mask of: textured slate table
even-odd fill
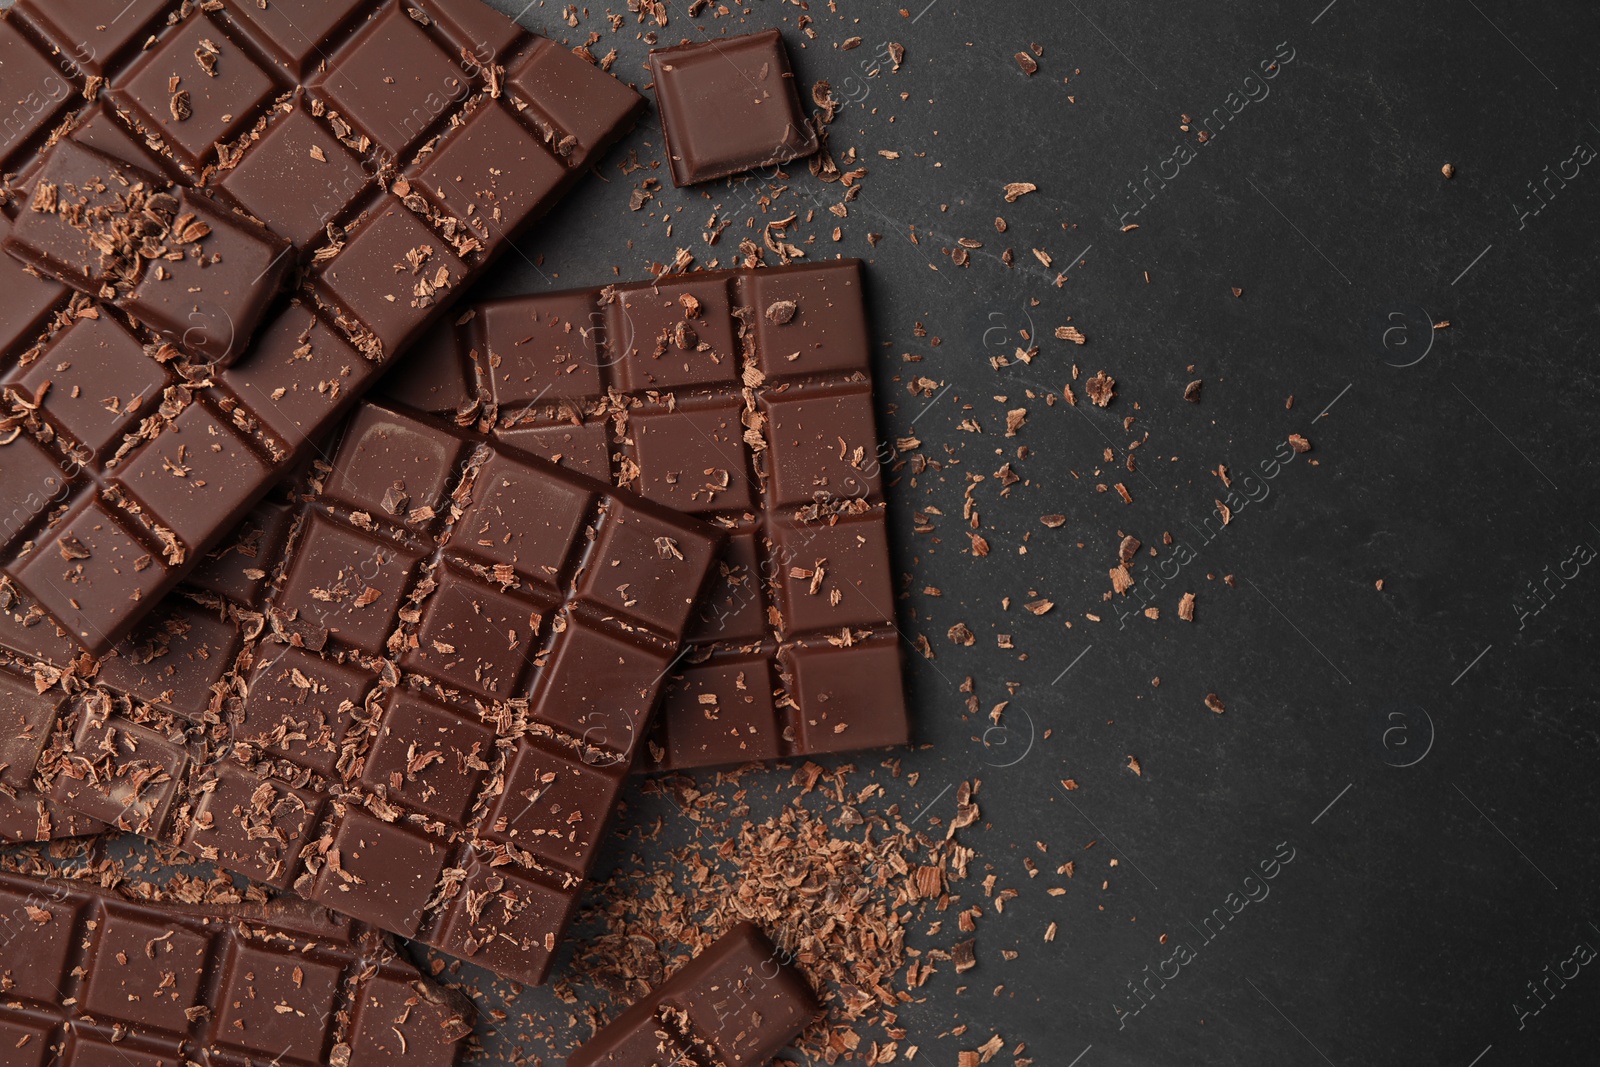
[[[759,1],[746,18],[686,20],[675,3],[661,43],[732,27],[784,26],[803,89],[825,77],[846,104],[831,130],[835,154],[854,144],[870,172],[847,221],[823,214],[798,232],[871,263],[886,437],[918,436],[927,456],[963,462],[892,493],[901,570],[915,573],[907,633],[932,640],[938,660],[907,654],[923,749],[904,760],[923,777],[904,804],[917,811],[947,784],[981,773],[985,831],[966,836],[1022,895],[981,929],[977,972],[939,975],[901,1015],[925,1062],[948,1064],[996,1031],[1046,1065],[1577,1062],[1592,1055],[1599,973],[1547,983],[1581,943],[1599,947],[1595,704],[1598,572],[1577,546],[1600,548],[1596,444],[1600,187],[1597,68],[1591,52],[1600,10],[1585,4],[1294,2],[1174,3],[912,1],[908,6],[840,1],[838,11]],[[626,210],[632,182],[611,165],[526,250],[496,291],[602,282],[694,248],[712,200],[668,186],[645,211],[683,210],[674,236]],[[1165,529],[1195,552],[1149,622],[1100,603],[1121,530],[1155,543]],[[1072,361],[1120,380],[1112,407],[1048,408],[1021,395],[1029,385],[1059,391]],[[1006,457],[1028,482],[1000,501],[993,478],[976,490],[992,554],[973,558],[959,518],[967,471],[990,476]],[[1050,899],[1020,869],[1038,839],[1080,862],[1071,893]],[[991,743],[951,682],[976,675],[985,709],[1022,683]],[[631,19],[594,49],[618,48],[620,75],[642,85],[644,46]],[[1196,931],[1255,871],[1268,896]],[[1247,503],[1221,528],[1214,513],[1220,462]],[[991,368],[1030,324],[1043,351],[1032,363]],[[1291,432],[1314,445],[1268,479],[1258,472]],[[903,69],[866,78],[872,54],[890,39],[906,46]],[[653,114],[625,145],[646,162],[662,156]],[[1179,939],[1194,957],[1138,1000],[1127,984],[1167,973]],[[792,166],[797,206],[838,196]],[[912,532],[913,509],[940,507],[939,541]],[[963,235],[983,241],[963,269],[945,253]],[[1089,337],[1083,348],[1050,337],[1067,317]],[[1120,468],[1126,443],[1148,431],[1135,474]],[[1006,409],[1031,409],[1017,438],[1002,438]],[[937,398],[907,395],[911,374],[938,380]],[[1286,844],[1294,856],[1268,884],[1258,873]],[[1057,604],[1038,618],[1019,608],[1033,589]],[[1181,591],[1199,594],[1194,624],[1175,617]],[[970,649],[943,637],[960,620],[977,635]],[[1011,205],[1000,198],[1007,181],[1040,187]],[[1094,482],[1124,482],[1135,503],[1091,489]],[[1031,78],[1012,56],[1042,45]],[[666,806],[636,799],[633,817],[646,821]],[[800,13],[814,18],[815,41],[793,30]],[[1199,405],[1181,399],[1194,378],[1205,380]],[[552,5],[527,16],[548,31]]]
[[[891,491],[899,570],[914,574],[904,630],[929,637],[938,659],[907,654],[922,749],[903,758],[922,780],[896,797],[909,812],[953,803],[942,787],[981,775],[983,824],[963,835],[1021,896],[981,926],[977,972],[938,975],[900,1015],[923,1063],[946,1065],[996,1032],[1050,1067],[1150,1064],[1578,1063],[1592,1059],[1599,974],[1575,962],[1574,945],[1600,945],[1596,693],[1596,357],[1600,350],[1600,180],[1595,6],[1466,2],[1000,3],[949,0],[798,6],[758,0],[743,17],[686,19],[678,2],[659,40],[783,26],[803,87],[827,77],[845,105],[831,131],[835,153],[855,145],[870,173],[846,221],[819,211],[839,194],[791,166],[794,206],[818,206],[812,251],[869,260],[886,439],[917,435],[925,455],[954,464]],[[637,278],[684,246],[710,258],[699,232],[713,205],[749,196],[748,188],[664,189],[637,215],[618,160],[663,158],[653,113],[480,296]],[[1122,532],[1156,544],[1165,530],[1193,551],[1147,621],[1102,602]],[[645,84],[643,25],[609,33],[599,8],[572,30],[551,2],[524,12],[528,25],[576,45],[594,28],[625,80]],[[1071,363],[1118,378],[1118,399],[1107,409],[1028,401],[1024,389],[1060,391]],[[1025,480],[1003,501],[991,476],[975,490],[991,554],[974,558],[960,516],[968,472],[989,476],[1008,457]],[[1021,868],[1040,840],[1081,868],[1066,897],[1049,898]],[[561,1007],[539,989],[510,1001],[490,1052],[519,1045],[517,1014]],[[955,687],[975,675],[985,710],[1020,683],[996,734]],[[867,77],[864,65],[886,40],[906,46],[903,69]],[[995,369],[1026,328],[1039,340],[1038,358]],[[1292,432],[1310,439],[1313,451],[1260,473]],[[671,818],[671,804],[634,792],[629,819]],[[1219,463],[1235,478],[1231,523],[1216,520]],[[942,510],[935,536],[913,534],[913,510]],[[1050,336],[1068,317],[1089,339],[1081,349]],[[961,268],[948,253],[962,235],[984,242]],[[1015,439],[1002,436],[1007,409],[1030,409]],[[1042,47],[1031,78],[1012,57],[1035,42]],[[1198,593],[1196,622],[1176,618],[1182,591]],[[1004,183],[1035,182],[1037,191],[1005,204]],[[909,375],[935,379],[934,396],[909,395]],[[616,846],[611,862],[674,843]],[[1035,592],[1057,606],[1039,617],[1021,609]],[[976,635],[970,648],[944,637],[960,621]],[[1190,380],[1204,380],[1199,405],[1182,400]],[[1148,432],[1130,473],[1125,445]],[[1134,502],[1092,487],[1122,481]]]

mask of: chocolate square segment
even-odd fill
[[[334,833],[328,860],[310,883],[296,887],[311,899],[351,916],[405,936],[415,936],[451,850],[442,841],[402,825],[386,823],[354,807],[342,816]]]
[[[49,738],[56,714],[64,699],[57,690],[40,695],[29,680],[7,673],[0,673],[0,784],[14,789],[26,787],[32,776],[33,766]]]
[[[342,216],[372,185],[372,174],[321,123],[311,117],[302,104],[298,104],[287,114],[276,119],[242,161],[224,175],[220,186],[271,229],[304,250],[326,239],[326,226]]]
[[[464,69],[432,41],[401,4],[390,5],[364,29],[350,50],[341,54],[339,63],[318,76],[314,86],[327,96],[333,108],[391,157],[402,157],[428,134],[436,124],[470,93],[474,70]]]
[[[125,601],[141,601],[154,593],[165,577],[165,568],[153,550],[130,534],[98,500],[90,499],[39,543],[33,553],[10,566],[10,573],[70,634],[89,646],[108,643],[101,627],[122,611]]]
[[[506,83],[518,100],[527,105],[548,138],[572,165],[581,165],[591,159],[607,138],[606,131],[617,115],[632,114],[643,102],[623,82],[614,80],[602,85],[594,85],[593,64],[551,41],[542,41],[529,51],[521,65],[512,63]],[[469,8],[477,6],[460,0],[448,0],[457,7]]]
[[[224,1043],[247,1052],[263,1054],[297,1064],[321,1063],[327,1018],[333,1013],[342,970],[338,965],[317,962],[264,947],[236,944],[224,969],[216,1029]]]
[[[118,483],[147,509],[152,520],[175,533],[185,545],[198,547],[225,518],[227,528],[247,513],[253,489],[271,469],[228,424],[202,404],[191,404],[152,441],[141,448],[119,473]]]
[[[378,367],[359,353],[334,328],[298,302],[288,307],[261,333],[249,359],[227,369],[221,376],[222,383],[281,441],[293,448],[301,447],[331,426],[339,413],[349,407],[364,386],[378,375]]]
[[[604,768],[572,760],[569,753],[554,751],[532,741],[520,741],[508,767],[504,787],[489,814],[489,837],[527,850],[547,862],[572,872],[587,872],[606,822],[600,813],[612,810],[624,778],[620,767]]]
[[[432,527],[443,516],[445,497],[457,475],[462,446],[459,439],[408,415],[374,405],[364,406],[349,424],[327,486],[327,494],[379,519],[422,528]]]
[[[80,66],[92,73],[103,73],[141,34],[166,5],[165,0],[124,0],[111,7],[102,0],[19,0],[12,10],[37,26],[51,43],[57,46],[72,65]]]
[[[602,762],[628,764],[642,739],[643,729],[654,706],[657,689],[671,661],[671,656],[624,640],[592,624],[569,620],[557,643],[552,659],[541,673],[533,693],[533,716],[580,739],[585,744],[615,755],[601,758]]]
[[[571,483],[550,478],[546,470],[499,452],[478,472],[471,491],[471,502],[456,527],[453,548],[493,563],[506,565],[536,584],[554,588],[562,581],[570,549],[593,504],[594,496]]]
[[[35,519],[54,506],[67,501],[69,494],[69,472],[74,466],[70,461],[58,459],[28,438],[21,437],[0,448],[0,546],[7,545],[23,537]]]
[[[489,768],[488,760],[493,757],[494,732],[476,720],[405,692],[391,696],[366,761],[363,782],[398,803],[403,803],[446,823],[462,822]]]
[[[726,279],[700,279],[691,277],[648,286],[622,288],[611,306],[608,339],[617,357],[616,370],[621,387],[627,391],[701,384],[731,384],[740,379],[738,334],[731,313]]]
[[[565,167],[541,145],[519,136],[520,126],[501,106],[492,102],[478,110],[461,130],[450,133],[414,180],[449,215],[462,222],[484,240],[508,235],[508,229],[524,220],[534,205],[549,196],[566,175]]]
[[[478,316],[482,324],[490,386],[503,415],[514,419],[521,408],[565,398],[594,396],[600,389],[600,360],[597,341],[605,336],[605,318],[592,301],[577,293],[570,299],[511,300],[482,308]]]
[[[703,540],[685,540],[678,529],[651,513],[614,511],[602,525],[599,543],[589,562],[579,594],[599,605],[669,633],[684,629],[695,605],[699,590],[686,594],[686,576],[705,574],[711,565],[712,547]]]
[[[723,935],[649,994],[611,1022],[568,1058],[568,1067],[669,1067],[702,1059],[728,1067],[759,1067],[769,1062],[804,1030],[820,1009],[807,980],[752,923],[741,923]],[[681,1054],[692,1047],[694,1055]]]
[[[5,121],[0,122],[0,159],[4,159],[50,123],[57,111],[74,92],[72,81],[62,70],[26,38],[11,21],[0,23],[0,101],[4,106]]]
[[[813,154],[819,146],[816,134],[803,115],[789,60],[780,32],[773,30],[651,51],[650,60],[675,185],[686,186]]]
[[[237,626],[218,612],[175,597],[150,616],[102,662],[101,680],[127,693],[193,721],[199,721],[214,698],[214,689],[230,666],[240,640]]]
[[[351,329],[369,331],[385,354],[397,353],[415,339],[437,306],[453,297],[451,290],[461,282],[467,268],[432,231],[400,204],[391,203],[362,227],[326,266],[321,279],[331,298],[351,316]]]
[[[224,763],[218,767],[198,802],[182,845],[188,851],[278,889],[287,889],[298,871],[300,853],[311,833],[323,799],[313,790],[295,788],[277,781],[265,782],[238,764]]]
[[[292,72],[301,73],[331,58],[322,46],[336,30],[348,22],[366,5],[360,0],[268,0],[264,3],[248,0],[226,6],[227,14],[238,23],[241,32],[269,52],[276,52]]]
[[[576,903],[576,892],[529,878],[510,866],[492,867],[474,856],[464,865],[467,876],[447,906],[431,939],[444,951],[497,971],[532,975],[541,982],[549,967],[557,944],[554,932],[565,928]]]
[[[771,502],[779,508],[798,507],[817,502],[835,504],[877,496],[880,490],[879,455],[870,388],[859,387],[835,392],[796,392],[774,395],[762,402],[768,421],[770,445],[767,461],[772,483]]]
[[[162,391],[170,378],[161,364],[146,356],[140,340],[110,314],[78,320],[59,333],[24,375],[19,386],[30,398],[43,398],[43,411],[51,423],[91,454],[102,455],[115,451],[125,433],[159,407]]]
[[[404,666],[488,697],[507,697],[513,694],[529,656],[536,652],[538,632],[551,606],[494,589],[474,575],[448,565],[438,576],[439,586],[425,604],[418,639],[401,660]]]
[[[114,911],[105,916],[86,986],[83,1007],[88,1012],[181,1034],[189,1029],[186,1011],[197,1004],[210,939],[194,931],[165,928],[142,915]]]
[[[294,551],[285,586],[277,601],[280,607],[295,616],[291,627],[319,646],[331,636],[343,644],[369,654],[379,654],[396,625],[399,606],[421,554],[384,539],[376,538],[320,515],[313,515]]]
[[[146,122],[189,167],[198,168],[213,154],[218,143],[232,139],[254,119],[257,108],[277,91],[273,79],[206,14],[196,10],[184,23],[161,39],[160,43],[140,60],[136,72],[123,83],[123,90]]]
[[[350,664],[342,664],[294,647],[268,649],[249,678],[242,720],[232,734],[237,740],[254,744],[325,776],[332,774],[344,739],[377,678],[373,672]]]

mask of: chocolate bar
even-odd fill
[[[472,420],[495,437],[714,524],[728,533],[728,548],[665,699],[642,768],[677,769],[907,744],[909,738],[870,371],[870,344],[859,261],[689,274],[644,284],[522,297],[480,304],[434,335],[385,382],[386,394],[419,408]]]
[[[331,460],[314,464],[293,495],[268,501],[230,544],[105,659],[14,663],[44,684],[36,733],[49,736],[28,777],[44,796],[78,813],[177,847],[266,884],[532,983],[543,979],[722,541],[710,527],[449,423],[393,406],[364,402],[348,422]]]
[[[720,38],[651,51],[650,62],[674,185],[682,187],[812,155],[821,146],[816,131],[804,117],[786,49],[778,29],[758,33]]]
[[[290,898],[262,906],[194,906],[134,901],[85,883],[0,874],[0,1060],[10,1067],[162,1067],[183,1062],[238,1067],[269,1062],[287,1067],[364,1067],[395,1063],[447,1067],[461,1059],[471,1026],[458,1005],[399,954],[388,938]]]
[[[568,1058],[566,1067],[761,1067],[795,1039],[816,1016],[820,1008],[806,980],[752,923],[739,924],[667,979],[644,1000],[627,1009]]]
[[[632,123],[643,99],[584,60],[473,0],[256,0],[196,4],[189,0],[21,0],[0,17],[0,97],[11,110],[0,126],[0,170],[6,202],[0,218],[1,272],[8,294],[0,320],[0,603],[9,624],[61,631],[95,656],[117,644],[304,457],[391,362]]]

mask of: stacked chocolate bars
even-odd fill
[[[525,982],[545,979],[628,774],[902,745],[908,739],[860,263],[717,272],[449,308],[635,119],[643,100],[586,61],[472,0],[22,0],[0,20],[0,157],[6,199],[0,227],[11,293],[0,328],[0,835],[27,842],[115,828],[172,846],[337,915],[339,935],[230,914],[174,917],[69,888],[50,906],[22,902],[17,937],[0,945],[0,1031],[41,1064],[94,1062],[93,1042],[129,1034],[151,1064],[204,1048],[216,1064],[268,1053],[306,1062],[379,1062],[390,1047],[374,1027],[408,978],[356,948],[368,927],[414,939]],[[721,43],[710,66],[692,47],[654,56],[675,177],[685,183],[815,151],[776,33]],[[760,91],[743,144],[707,135],[695,101],[727,68]],[[660,1015],[691,1058],[733,1064],[694,1026]],[[293,975],[251,946],[287,949],[301,933],[321,938]],[[815,1006],[796,998],[759,1047],[783,1045]],[[449,1062],[460,1049],[430,1029],[417,1062]],[[265,984],[278,1019],[251,1013],[241,982]],[[810,993],[787,969],[783,997]],[[162,922],[186,934],[138,940]]]

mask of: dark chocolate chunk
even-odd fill
[[[631,122],[644,102],[625,85],[476,0],[278,0],[227,4],[132,0],[109,12],[99,0],[20,0],[0,14],[0,98],[11,111],[0,135],[0,171],[14,177],[14,209],[0,217],[0,243],[20,258],[0,257],[8,297],[0,311],[0,400],[9,415],[0,434],[0,569],[6,597],[0,642],[23,654],[67,641],[102,655],[210,554],[235,520],[300,463],[374,380],[537,217],[550,207]],[[61,579],[29,561],[73,551],[64,527],[92,503],[142,549],[139,580],[78,582],[71,596],[60,596]],[[206,421],[221,438],[210,477],[163,485],[181,426]],[[284,280],[294,287],[287,300],[273,296]]]
[[[0,874],[0,924],[6,941],[0,964],[5,996],[0,1005],[0,1056],[8,1064],[49,1067],[107,1064],[160,1067],[181,1062],[227,1063],[266,1062],[302,1067],[336,1062],[353,1067],[403,1062],[421,1067],[449,1067],[464,1055],[471,1009],[423,977],[387,937],[290,899],[266,905],[183,905],[129,899],[89,883]]]
[[[650,60],[674,184],[686,186],[808,156],[819,150],[817,133],[803,115],[788,54],[778,29],[752,34],[715,39],[651,51]]]
[[[4,250],[38,270],[115,305],[197,360],[225,365],[241,356],[292,266],[285,240],[224,210],[204,193],[167,184],[166,180],[69,139],[52,148],[33,184],[33,192],[4,242]]]
[[[91,678],[50,670],[44,694],[15,705],[32,727],[12,752],[17,799],[37,803],[34,788],[66,809],[176,846],[241,874],[527,981],[542,981],[634,759],[719,547],[719,535],[695,520],[568,472],[475,430],[393,406],[366,403],[351,416],[330,455],[249,519],[227,550],[105,657]],[[114,554],[84,533],[84,557],[54,565],[81,568]],[[171,474],[188,456],[172,452],[162,473]]]
[[[710,945],[645,998],[626,1010],[566,1060],[569,1067],[678,1067],[683,1064],[710,1063],[733,1067],[761,1067],[791,1043],[817,1015],[820,1007],[806,980],[752,923],[741,923]]]
[[[778,269],[700,273],[612,289],[511,298],[478,306],[423,356],[402,360],[396,387],[414,403],[446,416],[469,405],[463,381],[487,381],[495,437],[681,511],[702,516],[730,533],[717,574],[657,719],[646,767],[683,768],[905,744],[911,731],[903,692],[869,361],[870,346],[859,263],[849,261]],[[648,586],[623,565],[594,575],[596,597],[648,606]],[[483,527],[497,561],[511,563],[513,546],[535,553],[535,530],[512,531],[493,523]],[[641,535],[617,558],[646,558],[653,549],[652,537]]]

